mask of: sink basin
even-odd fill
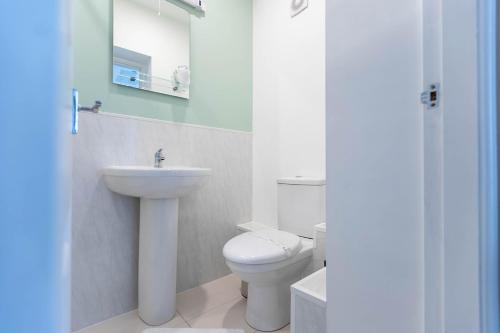
[[[161,199],[178,198],[188,194],[202,186],[210,174],[210,169],[186,167],[175,167],[159,168],[136,166],[113,166],[104,169],[105,181],[109,189],[117,193],[128,196],[155,199]]]
[[[140,198],[139,270],[138,279],[138,309],[139,315],[147,324],[155,326],[164,324],[175,316],[176,312],[177,241],[179,197],[180,198],[198,189],[208,180],[211,170],[206,168],[176,167],[157,168],[138,166],[111,166],[103,170],[105,182],[110,190],[123,195]]]

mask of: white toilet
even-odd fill
[[[314,225],[325,221],[325,180],[301,177],[278,179],[278,225],[280,230],[272,229],[264,229],[244,233],[229,240],[224,247],[223,252],[226,262],[230,269],[244,281],[248,283],[248,296],[246,318],[249,325],[260,331],[275,331],[287,325],[290,321],[290,286],[302,278],[302,274],[312,259],[313,247],[312,241]]]

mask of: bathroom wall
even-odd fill
[[[277,190],[276,181],[279,177],[299,175],[317,177],[325,177],[325,133],[324,129],[325,105],[325,0],[309,1],[309,8],[294,18],[290,16],[290,0],[254,0],[254,29],[253,126],[254,133],[253,160],[253,219],[257,222],[273,225],[277,224]]]
[[[178,270],[178,292],[193,287],[230,273],[222,255],[222,248],[226,241],[236,234],[236,224],[251,221],[251,175],[252,134],[245,132],[171,123],[157,120],[140,119],[102,113],[104,114],[80,114],[80,133],[73,138],[73,216],[72,279],[72,329],[75,330],[137,308],[137,284],[139,209],[139,200],[114,194],[108,190],[103,181],[101,169],[109,165],[152,165],[155,151],[162,146],[167,154],[166,165],[182,165],[207,167],[212,169],[210,180],[203,188],[180,201]]]
[[[211,1],[204,17],[191,16],[191,75],[190,100],[173,97],[112,84],[112,73],[111,69],[112,57],[112,0],[75,0],[73,7],[74,26],[73,47],[75,64],[74,73],[74,86],[80,90],[80,104],[92,104],[96,98],[104,102],[103,112],[108,112],[232,129],[251,131],[252,127],[252,0],[223,0]]]
[[[72,328],[75,330],[137,308],[137,280],[139,200],[112,194],[104,185],[101,173],[102,167],[115,164],[152,165],[154,152],[160,147],[165,149],[167,156],[166,165],[186,165],[212,168],[212,175],[208,184],[200,191],[182,200],[180,205],[178,275],[178,292],[230,273],[222,257],[222,247],[236,232],[236,224],[251,221],[252,161],[252,0],[220,0],[211,2],[204,16],[191,15],[191,57],[192,83],[189,100],[118,86],[111,83],[112,45],[112,0],[76,0],[73,7],[74,25],[73,44],[74,60],[74,86],[80,90],[80,104],[92,104],[95,99],[103,100],[102,114],[80,114],[80,132],[73,140]]]

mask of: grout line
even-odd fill
[[[228,304],[237,300],[246,300],[240,293],[239,288],[237,288],[238,292],[235,296],[223,302],[213,306],[200,313],[195,315],[188,321],[181,313],[177,308],[176,313],[189,328],[193,328],[190,322],[196,320],[208,313]],[[129,311],[104,320],[82,328],[77,331],[73,331],[73,333],[84,333],[96,326],[100,326],[106,322],[113,320],[119,320],[120,317],[124,317],[134,312],[134,315],[138,317],[138,313],[137,309]],[[188,290],[201,288],[218,280],[222,279],[227,278],[231,275],[235,274],[231,273],[220,278],[206,283],[197,287],[192,288]],[[146,327],[143,329],[150,328],[155,328],[146,324],[145,323]],[[257,331],[256,331],[250,333],[260,333],[262,332]],[[142,319],[139,318],[140,322],[143,323]]]
[[[237,276],[233,273],[229,273],[214,280],[208,281],[200,285],[184,290],[176,294],[178,295],[198,289],[206,288],[210,289],[209,285],[215,284],[221,280],[229,277],[232,276],[236,277]],[[239,279],[238,277],[238,281],[242,281]]]
[[[190,329],[191,327],[191,326],[181,313],[177,310],[176,312],[181,318]]]
[[[208,309],[200,314],[193,317],[194,318],[188,319],[191,321],[198,319],[208,313],[215,310],[232,302],[233,302],[238,299],[245,300],[246,302],[246,300],[243,296],[239,295],[238,296],[231,299],[215,306],[209,309]],[[187,320],[189,326],[191,327],[191,325]]]
[[[135,310],[128,311],[124,313],[108,318],[93,324],[86,326],[75,331],[72,331],[72,333],[83,333],[97,326],[99,326],[109,321],[114,320],[119,320],[120,317],[124,317],[131,314],[133,312],[137,312],[137,309],[133,309]]]
[[[237,288],[238,292],[237,291],[237,296],[235,296],[224,302],[213,306],[198,314],[193,314],[187,319],[188,317],[183,316],[179,310],[177,308],[177,311],[186,322],[188,322],[188,320],[192,320],[196,319],[205,314],[221,306],[233,301],[242,296],[239,288]],[[207,286],[219,280],[227,278],[230,276],[237,276],[233,273],[231,273],[212,281],[205,283],[201,285],[184,291],[178,294],[178,295],[189,291],[193,292],[196,289],[210,289],[211,286]],[[240,281],[239,278],[238,281]]]

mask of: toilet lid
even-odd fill
[[[302,244],[299,237],[290,233],[273,229],[266,229],[244,233],[229,240],[224,247],[223,252],[225,258],[230,261],[242,264],[268,264],[282,261],[294,256],[301,250]]]

